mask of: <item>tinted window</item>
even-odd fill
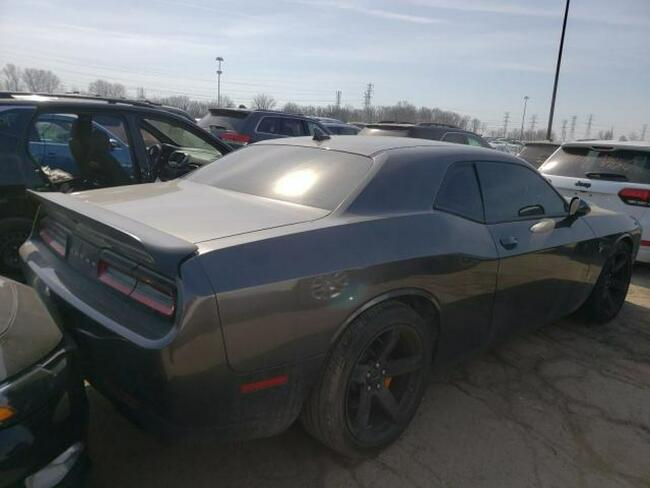
[[[26,119],[31,115],[33,109],[18,107],[0,107],[0,135],[4,135],[17,136],[25,126]]]
[[[486,147],[490,148],[491,147],[480,138],[474,135],[470,134],[466,134],[467,140],[469,145],[473,146],[482,147]]]
[[[586,147],[564,147],[558,151],[546,162],[540,167],[540,171],[547,174],[559,176],[600,179],[616,181],[627,181],[637,183],[650,183],[650,151],[641,151],[628,149],[602,150]]]
[[[302,125],[302,121],[298,119],[294,119],[286,117],[264,117],[260,122],[257,128],[257,132],[280,135],[290,137],[294,137],[306,135]]]
[[[442,140],[446,142],[461,144],[467,144],[467,139],[465,135],[465,134],[460,133],[456,132],[451,132],[446,134],[445,134]]]
[[[371,167],[371,160],[365,157],[334,151],[307,148],[265,145],[247,147],[229,154],[215,164],[206,166],[190,174],[187,178],[192,181],[228,190],[325,209],[333,209],[358,186]]]
[[[469,163],[455,165],[448,170],[436,200],[436,206],[441,209],[478,221],[483,221],[483,207],[478,183],[473,165]]]
[[[221,132],[228,131],[241,132],[245,120],[249,114],[246,112],[226,112],[218,115],[211,113],[203,117],[198,123],[199,126],[217,135]]]
[[[319,125],[313,122],[309,121],[307,121],[308,133],[312,136],[316,133],[322,134],[326,133],[326,131],[322,129]]]
[[[565,201],[544,179],[541,175],[533,170],[520,165],[503,163],[478,163],[477,168],[484,200],[486,220],[491,223],[517,220],[528,218],[538,218],[542,216],[559,216],[565,214]]]
[[[164,121],[156,119],[143,119],[143,123],[141,127],[141,133],[145,142],[148,147],[157,140],[175,146],[179,149],[189,154],[192,160],[197,163],[210,162],[220,158],[223,155],[219,148],[214,145],[208,140],[206,134],[206,139],[191,131],[175,121]]]

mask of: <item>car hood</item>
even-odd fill
[[[78,193],[74,196],[89,204],[94,205],[141,223],[189,242],[195,243],[318,219],[328,215],[329,211],[217,188],[184,180],[175,180],[169,182],[127,186]]]
[[[55,349],[62,339],[62,334],[54,322],[45,306],[32,288],[0,276],[0,383],[35,364]]]

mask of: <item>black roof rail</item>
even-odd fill
[[[165,107],[160,103],[151,101],[146,99],[136,100],[125,98],[106,97],[104,96],[89,94],[82,94],[73,92],[65,93],[52,93],[30,92],[17,92],[5,91],[0,93],[0,98],[13,98],[17,96],[21,97],[26,96],[36,96],[53,98],[103,101],[111,104],[115,104],[119,103],[137,106],[156,107]]]
[[[466,130],[459,127],[451,124],[440,123],[436,122],[421,122],[417,124],[418,126],[427,127],[443,127],[457,129],[462,130]]]

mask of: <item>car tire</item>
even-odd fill
[[[626,242],[622,241],[617,243],[604,264],[599,277],[589,297],[580,310],[587,322],[595,324],[603,324],[608,322],[618,315],[625,301],[631,278],[632,272],[633,260],[631,246]]]
[[[373,455],[396,440],[407,427],[416,411],[425,390],[432,359],[433,330],[414,309],[399,301],[389,301],[374,307],[357,317],[343,333],[326,361],[319,382],[312,390],[301,415],[301,423],[311,435],[332,449],[350,458],[357,458]]]
[[[24,241],[28,238],[32,228],[32,221],[24,218],[7,218],[0,221],[0,273],[16,275],[21,273],[18,250]]]

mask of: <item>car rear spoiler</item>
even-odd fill
[[[168,277],[177,277],[179,264],[199,249],[196,245],[131,219],[65,194],[57,192],[38,192],[28,189],[28,194],[42,205],[38,216],[46,214],[59,222],[75,235],[82,236],[96,242],[101,241],[103,245],[131,258]]]

